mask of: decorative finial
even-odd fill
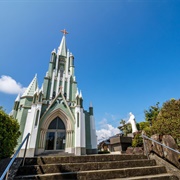
[[[66,29],[60,31],[65,35],[69,33],[67,32]]]

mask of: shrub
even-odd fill
[[[17,140],[20,135],[19,126],[18,121],[14,119],[8,115],[0,108],[0,159],[6,158],[11,156],[14,152],[14,148],[15,148],[17,144]]]
[[[132,141],[132,147],[142,147],[143,143],[143,138],[142,140],[141,134],[136,134],[133,140]]]

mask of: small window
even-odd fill
[[[36,117],[35,126],[37,126],[39,117],[39,109],[36,114]]]
[[[77,113],[77,127],[79,127],[79,113]]]

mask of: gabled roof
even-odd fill
[[[36,90],[38,86],[37,79],[37,75],[35,75],[35,76],[31,82],[28,87],[25,91],[21,97],[29,96],[33,96],[35,91],[36,91]]]

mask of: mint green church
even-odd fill
[[[76,155],[92,154],[97,152],[97,140],[95,127],[95,123],[92,104],[90,104],[89,111],[84,110],[83,105],[83,97],[81,91],[79,92],[75,76],[74,55],[66,48],[66,37],[67,31],[62,29],[63,36],[58,48],[52,51],[48,69],[44,78],[43,84],[41,88],[38,87],[37,74],[33,79],[26,90],[22,95],[18,95],[15,101],[12,113],[13,117],[17,119],[20,125],[21,136],[19,139],[19,145],[29,132],[31,135],[28,143],[27,156],[32,157],[35,155],[39,155],[43,153],[54,151],[62,151],[75,154]],[[25,147],[23,147],[20,153],[20,157],[23,153]]]

